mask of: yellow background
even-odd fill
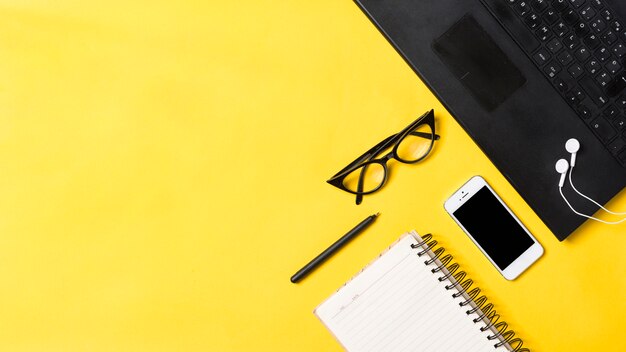
[[[339,346],[312,313],[312,309],[405,231],[432,232],[492,300],[500,313],[534,351],[624,351],[626,225],[612,227],[589,223],[564,243],[558,241],[350,0],[290,1],[2,1],[0,10],[0,351],[340,351]],[[516,281],[505,281],[442,209],[443,201],[466,180],[477,174],[484,176],[546,248],[544,257]],[[325,183],[326,179],[378,141],[401,129],[429,108],[435,108],[438,131],[442,136],[429,160],[416,165],[391,164],[392,176],[385,189],[356,206],[352,197]],[[374,212],[383,213],[374,225],[300,284],[290,284],[290,275],[359,221]],[[615,209],[626,209],[624,192],[608,205]]]

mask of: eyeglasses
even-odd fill
[[[385,139],[351,163],[326,182],[345,191],[356,195],[356,205],[361,204],[362,196],[376,192],[385,184],[388,175],[387,160],[394,159],[405,164],[414,164],[426,158],[433,149],[434,141],[440,138],[435,132],[434,110],[429,110],[400,132]],[[391,147],[391,151],[381,158],[376,157]]]

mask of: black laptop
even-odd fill
[[[569,137],[578,139],[581,145],[573,175],[574,183],[579,190],[604,204],[621,191],[626,183],[626,0],[356,0],[358,5],[455,118],[558,238],[562,241],[583,224],[586,219],[573,213],[560,196],[558,185],[560,176],[555,170],[555,162],[562,157],[570,160],[564,146]],[[569,187],[564,187],[565,194],[577,211],[591,215],[599,209],[591,203],[574,195]]]

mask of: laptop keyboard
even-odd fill
[[[481,0],[491,11],[566,101],[622,165],[626,166],[626,29],[625,24],[616,18],[612,9],[603,0]]]

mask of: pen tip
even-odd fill
[[[380,214],[380,212],[377,212],[375,215],[377,218]]]

